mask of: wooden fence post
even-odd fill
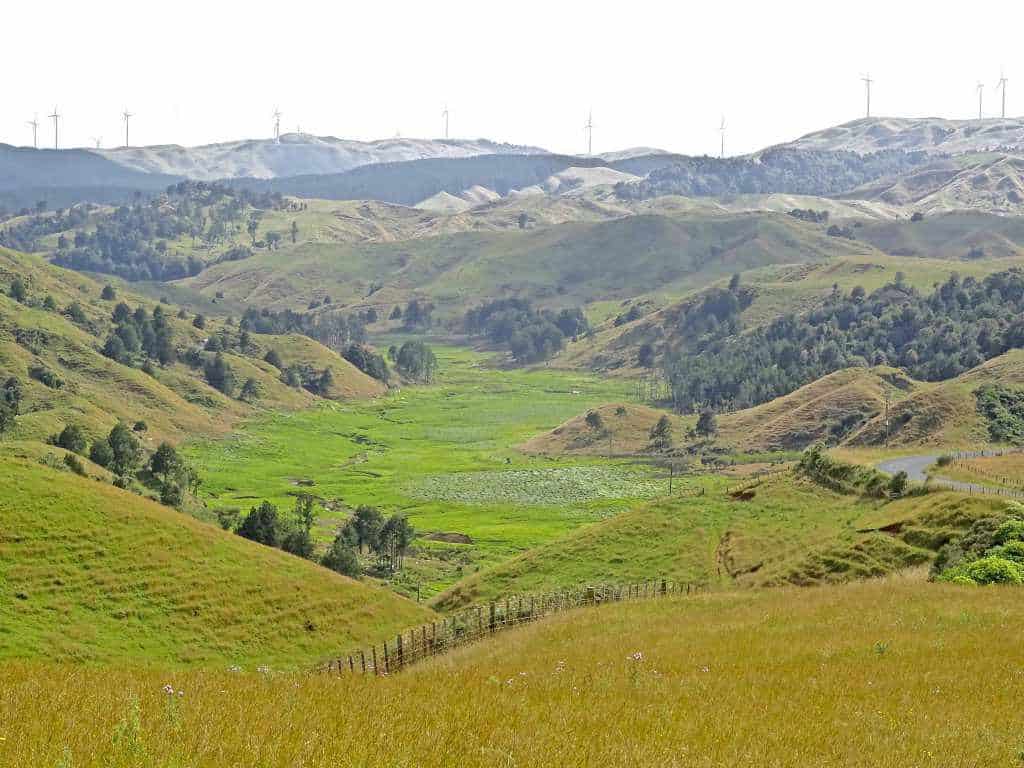
[[[378,663],[376,649],[375,644],[372,648],[372,661],[373,665],[374,675],[379,675]]]
[[[390,663],[388,651],[387,640],[383,644],[384,670],[385,674],[390,674]]]
[[[352,655],[349,655],[348,659],[350,672],[354,672],[354,661]]]
[[[495,603],[492,602],[490,605],[490,612],[489,629],[492,634],[496,630],[496,608]]]
[[[364,675],[366,672],[366,663],[365,652],[361,650],[360,652],[361,670]]]
[[[400,632],[396,638],[396,670],[399,671],[403,668],[404,660],[404,651],[403,636]]]

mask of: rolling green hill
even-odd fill
[[[877,576],[930,561],[939,546],[974,520],[1003,505],[1000,500],[947,493],[907,498],[886,503],[835,493],[788,474],[754,486],[749,498],[726,494],[724,481],[680,480],[683,489],[699,484],[707,488],[704,496],[662,499],[576,531],[464,579],[432,602],[438,609],[446,610],[507,595],[551,590],[576,584],[640,582],[656,574],[678,581],[727,586],[807,585]],[[879,529],[900,522],[900,535],[892,536]]]
[[[200,349],[205,338],[226,329],[232,339],[238,336],[237,328],[212,319],[202,330],[194,326],[191,315],[179,319],[175,307],[163,304],[180,361],[156,367],[150,375],[136,366],[123,365],[103,355],[101,349],[113,325],[111,314],[119,300],[151,312],[158,303],[123,293],[110,302],[100,299],[103,284],[80,274],[48,265],[42,258],[0,249],[0,378],[19,377],[25,390],[25,401],[11,434],[15,438],[42,440],[73,421],[93,436],[106,433],[118,421],[144,420],[149,427],[146,438],[155,444],[164,438],[177,442],[187,436],[222,433],[239,420],[267,408],[291,410],[311,405],[319,398],[303,389],[285,386],[280,371],[261,359],[269,349],[279,350],[286,363],[301,362],[318,369],[332,368],[335,380],[327,396],[338,399],[379,395],[385,388],[336,354],[306,337],[251,334],[250,345],[244,352],[236,347],[225,355],[240,383],[251,377],[258,383],[262,394],[254,404],[218,392],[204,380],[203,371],[181,362],[190,349]],[[57,389],[47,386],[29,374],[34,367],[53,371],[62,383]],[[28,293],[21,303],[7,295],[15,280],[20,280]],[[77,306],[78,320],[72,318],[71,305]]]
[[[825,236],[824,228],[778,214],[736,214],[688,220],[645,214],[607,221],[566,223],[558,226],[507,233],[468,233],[390,243],[348,244],[305,243],[277,252],[260,252],[246,260],[219,264],[183,282],[206,294],[221,292],[229,299],[255,302],[274,307],[303,307],[312,299],[330,295],[335,302],[386,309],[415,297],[433,300],[442,316],[460,315],[468,305],[501,296],[519,296],[552,307],[586,304],[601,300],[623,300],[653,291],[675,297],[737,271],[773,264],[813,263],[834,257],[874,254],[874,248],[857,242]]]
[[[254,543],[109,485],[45,467],[36,461],[6,457],[0,464],[0,520],[0,658],[112,663],[217,664],[270,664],[276,667],[303,668],[334,652],[424,619],[428,612],[388,591],[350,580],[303,560]]]

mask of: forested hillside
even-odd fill
[[[1024,346],[1024,273],[1016,268],[980,279],[952,276],[929,294],[923,294],[900,279],[868,294],[862,287],[846,293],[835,291],[819,308],[803,314],[788,314],[743,334],[732,334],[740,301],[723,302],[695,347],[676,346],[667,352],[663,365],[677,408],[690,411],[705,406],[721,409],[743,408],[771,400],[831,372],[850,366],[887,365],[901,366],[914,378],[929,381],[948,380],[1012,348]]]

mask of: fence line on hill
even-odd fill
[[[792,471],[792,467],[786,467],[778,469],[765,470],[755,473],[736,484],[731,486],[727,486],[725,490],[726,495],[732,495],[756,488],[768,480],[788,473]]]
[[[636,584],[587,586],[571,590],[509,598],[488,604],[469,607],[435,622],[426,623],[400,633],[392,639],[329,660],[318,667],[319,671],[332,674],[390,675],[416,663],[467,645],[500,632],[576,608],[610,603],[654,599],[678,595],[689,595],[708,589],[705,584],[660,579]]]

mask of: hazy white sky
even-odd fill
[[[874,76],[873,114],[967,118],[977,115],[976,82],[985,83],[985,114],[999,115],[995,84],[1003,67],[1008,78],[1008,115],[1024,114],[1024,48],[1020,44],[1024,4],[1007,2],[784,2],[581,2],[517,0],[513,2],[292,2],[53,0],[5,4],[0,62],[4,74],[0,143],[31,144],[30,118],[40,115],[40,145],[53,145],[53,127],[46,118],[56,105],[61,113],[61,146],[88,146],[98,136],[106,147],[123,142],[122,110],[131,109],[131,144],[195,144],[271,135],[273,107],[283,110],[283,129],[365,140],[393,136],[438,137],[442,130],[441,110],[449,104],[452,137],[485,137],[572,153],[585,150],[584,122],[593,107],[594,152],[644,145],[688,153],[717,153],[720,115],[725,114],[727,154],[744,152],[864,115],[863,72]]]

